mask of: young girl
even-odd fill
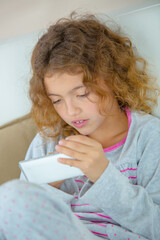
[[[32,115],[39,129],[39,133],[32,142],[26,155],[26,159],[41,157],[55,151],[69,156],[74,159],[59,159],[59,163],[77,167],[82,170],[85,175],[40,186],[26,182],[22,173],[21,180],[14,180],[1,186],[0,191],[0,229],[1,239],[11,240],[15,239],[26,240],[32,239],[59,240],[97,240],[101,238],[113,240],[160,240],[160,120],[152,115],[152,107],[157,103],[158,89],[153,84],[153,80],[146,74],[146,62],[142,58],[138,58],[135,54],[130,40],[119,33],[111,30],[94,16],[85,15],[66,19],[61,19],[49,28],[47,32],[40,38],[33,52],[32,59],[33,76],[30,82],[30,95],[32,102]]]

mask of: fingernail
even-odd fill
[[[63,140],[61,140],[57,143],[60,145],[64,144],[63,143]]]
[[[58,158],[58,162],[62,162],[63,160],[60,158]]]

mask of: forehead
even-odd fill
[[[55,73],[51,75],[46,75],[44,78],[44,84],[46,89],[48,93],[50,92],[54,92],[56,94],[70,91],[75,88],[80,86],[84,86],[83,81],[83,72],[75,74],[65,73]]]

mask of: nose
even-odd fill
[[[79,105],[72,100],[70,100],[70,101],[66,103],[67,114],[71,116],[75,116],[79,114],[81,111],[81,109]]]

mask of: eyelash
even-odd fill
[[[81,98],[86,97],[90,94],[88,93],[90,92],[86,93],[82,95],[76,95]],[[56,100],[58,101],[51,102],[54,104],[58,104],[61,100]]]

